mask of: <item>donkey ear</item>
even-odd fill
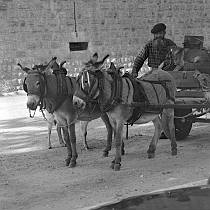
[[[20,63],[16,64],[25,72],[26,72],[27,74],[30,69],[27,67],[23,67]]]
[[[98,57],[98,53],[97,52],[93,54],[92,58],[95,58],[97,61]]]
[[[109,56],[109,54],[107,54],[102,60],[103,64],[105,61]]]
[[[98,52],[94,53],[90,61],[94,64],[97,62],[98,58],[98,53],[96,53]]]
[[[46,72],[47,71],[51,68],[52,68],[52,67],[56,61],[57,57],[53,57],[50,62],[46,65],[46,67],[44,71]]]
[[[60,69],[66,62],[66,61],[62,61],[60,64]]]
[[[110,67],[111,70],[114,71],[116,70],[116,68],[113,62],[111,62]]]

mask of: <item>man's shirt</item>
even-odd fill
[[[167,59],[169,63],[173,61],[171,61],[169,50],[170,52],[170,46],[172,46],[176,45],[174,42],[169,39],[164,38],[164,46],[160,48],[156,48],[158,47],[154,46],[154,42],[155,41],[151,40],[146,44],[142,50],[135,59],[132,72],[138,73],[139,70],[142,66],[145,60],[148,58],[148,66],[154,68],[158,68],[158,67],[161,63]]]

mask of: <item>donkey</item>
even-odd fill
[[[132,115],[135,117],[132,123],[141,124],[151,121],[153,122],[155,129],[154,135],[150,143],[148,151],[148,158],[154,158],[155,154],[156,146],[162,130],[163,129],[166,135],[171,141],[171,155],[177,155],[177,146],[175,137],[174,116],[174,109],[172,108],[154,110],[146,108],[149,102],[156,104],[175,104],[175,96],[176,88],[174,79],[169,73],[162,70],[155,71],[149,75],[144,77],[144,81],[138,81],[129,75],[121,77],[117,71],[113,63],[111,64],[110,68],[106,69],[93,60],[85,65],[78,79],[78,83],[82,85],[77,89],[74,98],[74,103],[78,103],[77,100],[83,100],[83,108],[86,104],[86,101],[91,100],[97,101],[100,105],[101,109],[108,114],[114,132],[114,136],[116,149],[115,157],[110,167],[115,170],[120,170],[121,164],[121,154],[120,150],[122,143],[123,125],[128,121],[130,121]],[[132,106],[132,103],[136,97],[137,87],[138,89],[138,97],[145,106],[141,106],[136,109]]]
[[[59,127],[57,121],[56,123],[55,116],[51,113],[50,113],[46,110],[44,110],[44,114],[47,121],[48,129],[48,149],[52,149],[51,136],[52,128],[55,124],[56,128],[57,134],[59,142],[62,147],[64,147],[66,146],[65,139],[64,140],[65,136],[66,135],[62,135],[66,132],[67,127]],[[80,130],[82,137],[83,142],[83,146],[85,150],[89,150],[90,148],[87,142],[87,129],[89,121],[80,121]]]
[[[23,86],[27,94],[27,107],[31,110],[36,110],[38,106],[42,107],[44,103],[47,109],[52,111],[59,126],[67,126],[67,131],[64,133],[67,150],[66,166],[75,167],[76,165],[76,160],[78,156],[77,152],[76,145],[75,124],[77,120],[84,121],[89,121],[101,117],[105,124],[108,132],[107,137],[107,145],[104,151],[104,156],[107,156],[109,151],[111,150],[112,136],[112,128],[107,115],[101,113],[98,105],[94,104],[91,108],[84,111],[78,110],[73,104],[73,96],[75,92],[76,86],[76,80],[70,77],[66,77],[65,81],[68,88],[67,89],[68,95],[57,95],[57,91],[58,85],[56,75],[47,73],[55,64],[58,65],[56,62],[56,58],[54,58],[46,65],[35,65],[32,69],[19,65],[23,71],[27,73]],[[61,65],[60,68],[64,68]]]
[[[188,71],[196,69],[201,71],[201,73],[209,73],[209,67],[208,69],[210,59],[210,55],[207,50],[201,49],[195,49],[185,48],[177,46],[172,46],[170,49],[171,58],[176,66],[173,71],[182,71],[183,69]]]
[[[65,141],[62,135],[62,129],[66,129],[64,128],[66,127],[62,128],[58,126],[57,127],[57,123],[53,114],[48,112],[46,109],[44,112],[45,118],[47,122],[48,130],[48,149],[52,149],[51,136],[52,128],[54,124],[56,127],[56,129],[60,145],[63,147],[65,147],[66,146]],[[63,132],[65,132],[64,130]]]

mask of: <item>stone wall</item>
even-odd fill
[[[73,73],[77,72],[83,61],[89,57],[91,53],[98,51],[101,57],[108,53],[120,63],[130,66],[138,51],[147,40],[151,38],[150,30],[153,25],[158,22],[164,22],[167,26],[167,36],[177,43],[178,45],[182,45],[184,35],[201,35],[205,37],[205,41],[204,46],[210,46],[210,1],[206,0],[75,0],[76,9],[77,33],[75,33],[74,10],[74,0],[0,0],[0,80],[4,79],[9,80],[22,77],[21,71],[18,70],[16,63],[20,62],[24,65],[30,66],[35,63],[46,62],[53,56],[57,56],[59,61],[67,59],[69,72]],[[89,50],[82,52],[70,52],[69,47],[69,43],[75,41],[89,41]]]

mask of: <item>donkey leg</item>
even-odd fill
[[[76,166],[76,160],[78,156],[76,146],[76,139],[75,128],[75,124],[73,123],[72,125],[71,123],[68,127],[68,131],[70,139],[71,146],[72,150],[72,157],[70,161],[70,165],[69,165],[71,168]]]
[[[155,157],[155,152],[157,144],[161,134],[162,128],[161,121],[159,117],[160,116],[156,117],[153,121],[154,127],[155,127],[155,131],[149,146],[149,149],[147,151],[149,160],[151,158],[153,158]]]
[[[67,128],[63,130],[63,134],[65,142],[66,142],[67,150],[67,157],[65,161],[66,162],[66,166],[69,166],[72,156],[72,149],[69,135],[68,126]]]
[[[123,121],[119,121],[116,123],[115,130],[116,128],[115,133],[115,142],[116,152],[114,161],[112,161],[112,165],[113,169],[116,171],[119,171],[121,166],[121,153],[122,141],[122,137],[124,125],[124,122]],[[114,163],[114,167],[113,168],[113,163]]]
[[[124,142],[122,138],[121,152],[121,155],[125,155],[125,153]]]
[[[107,142],[106,147],[103,151],[103,155],[104,157],[108,157],[108,154],[111,149],[112,143],[112,141],[113,129],[108,116],[106,115],[108,114],[103,114],[101,117],[101,118],[105,124],[107,131]]]
[[[68,129],[67,125],[66,127],[62,127],[61,131],[62,130],[61,138],[62,136],[61,140],[62,138],[62,142],[61,145],[64,147],[66,147],[66,139],[69,138]]]
[[[177,146],[175,134],[174,116],[174,110],[172,109],[165,109],[164,111],[163,109],[162,118],[162,123],[164,131],[168,138],[170,139],[171,143],[171,154],[173,155],[177,155]]]
[[[90,149],[87,143],[87,127],[89,122],[87,121],[80,121],[80,128],[82,135],[83,141],[83,145],[85,149],[86,150]]]
[[[60,144],[63,148],[65,145],[62,135],[61,130],[62,129],[63,130],[66,128],[62,128],[57,125],[56,124],[56,128],[59,141]]]
[[[51,134],[53,123],[54,122],[48,121],[48,149],[52,149],[51,138]]]

